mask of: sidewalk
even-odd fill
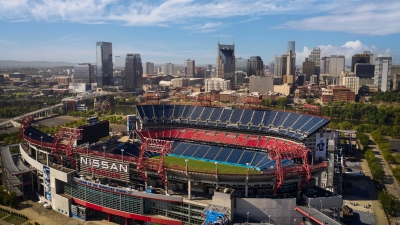
[[[366,176],[370,177],[370,181],[366,183],[366,187],[368,191],[369,195],[371,199],[371,203],[375,218],[378,225],[384,225],[388,224],[384,211],[382,209],[380,204],[378,200],[378,194],[374,184],[372,180],[373,180],[367,161],[364,158],[360,164],[365,175]]]
[[[68,217],[51,209],[45,209],[41,204],[37,202],[33,202],[29,200],[24,202],[23,204],[28,204],[29,207],[27,207],[21,210],[16,210],[5,206],[1,206],[2,208],[22,214],[28,217],[30,222],[33,224],[37,222],[41,225],[52,225],[56,224],[69,225],[78,225],[76,224],[83,225],[118,225],[115,223],[109,222],[105,220],[91,221],[84,221],[80,220],[70,217]],[[12,225],[4,221],[0,220],[0,225]],[[27,224],[29,223],[24,223]]]

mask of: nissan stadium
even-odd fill
[[[74,128],[62,127],[53,137],[41,132],[32,125],[32,118],[25,118],[21,123],[20,131],[24,139],[20,146],[20,154],[12,154],[3,148],[2,154],[3,176],[7,190],[14,191],[20,196],[35,196],[59,213],[82,220],[90,220],[93,215],[120,224],[238,224],[249,221],[266,224],[301,224],[305,217],[298,205],[311,190],[319,190],[309,195],[308,202],[313,201],[324,187],[328,169],[328,138],[324,130],[330,119],[317,116],[284,111],[260,110],[226,107],[227,108],[183,105],[137,105],[135,115],[126,116],[130,140],[122,142],[109,136],[109,122],[91,118],[87,125]]]

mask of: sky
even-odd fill
[[[371,51],[374,55],[382,53],[389,54],[393,57],[393,64],[400,64],[400,0],[394,0],[217,0],[48,0],[0,0],[0,60],[39,61],[60,61],[78,63],[96,61],[96,41],[113,42],[113,56],[124,56],[128,53],[140,53],[143,62],[183,64],[185,59],[194,59],[197,65],[215,64],[218,40],[221,44],[235,44],[235,56],[245,58],[252,56],[261,56],[266,66],[273,61],[275,55],[282,55],[287,51],[287,41],[296,41],[297,65],[301,65],[313,47],[321,47],[321,56],[338,55],[345,55],[347,65],[351,64],[351,56],[362,51]]]

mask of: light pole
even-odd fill
[[[185,159],[186,166],[185,170],[186,168],[186,175],[188,175],[188,163],[189,159]]]
[[[123,152],[124,154],[124,149],[121,149],[122,155],[122,162],[124,162],[124,157]]]
[[[296,224],[296,218],[294,218],[294,225]]]
[[[321,208],[321,213],[322,211],[322,200],[320,200]]]
[[[89,155],[88,149],[89,145],[89,143],[86,144],[87,151],[87,155]]]
[[[106,155],[105,151],[106,147],[106,146],[103,146],[104,154],[104,159]]]
[[[29,133],[29,136],[30,140],[29,140],[31,143],[31,133]]]
[[[269,219],[269,224],[271,224],[270,219],[271,215],[268,215]]]
[[[310,216],[310,207],[311,209],[310,202],[310,198],[308,198],[308,202],[309,214]]]
[[[43,148],[43,146],[42,142],[43,136],[41,136],[41,148]]]
[[[247,220],[246,224],[248,224],[249,218],[249,212],[247,212]]]
[[[216,179],[218,175],[218,162],[215,162],[216,168]]]
[[[333,213],[334,217],[334,220],[336,220],[336,207],[332,208],[334,209],[334,215]]]

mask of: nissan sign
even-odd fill
[[[129,181],[129,165],[128,163],[124,163],[117,160],[103,159],[105,158],[89,157],[81,156],[80,159],[80,171],[82,172],[86,172],[90,174],[119,180],[128,181]]]

